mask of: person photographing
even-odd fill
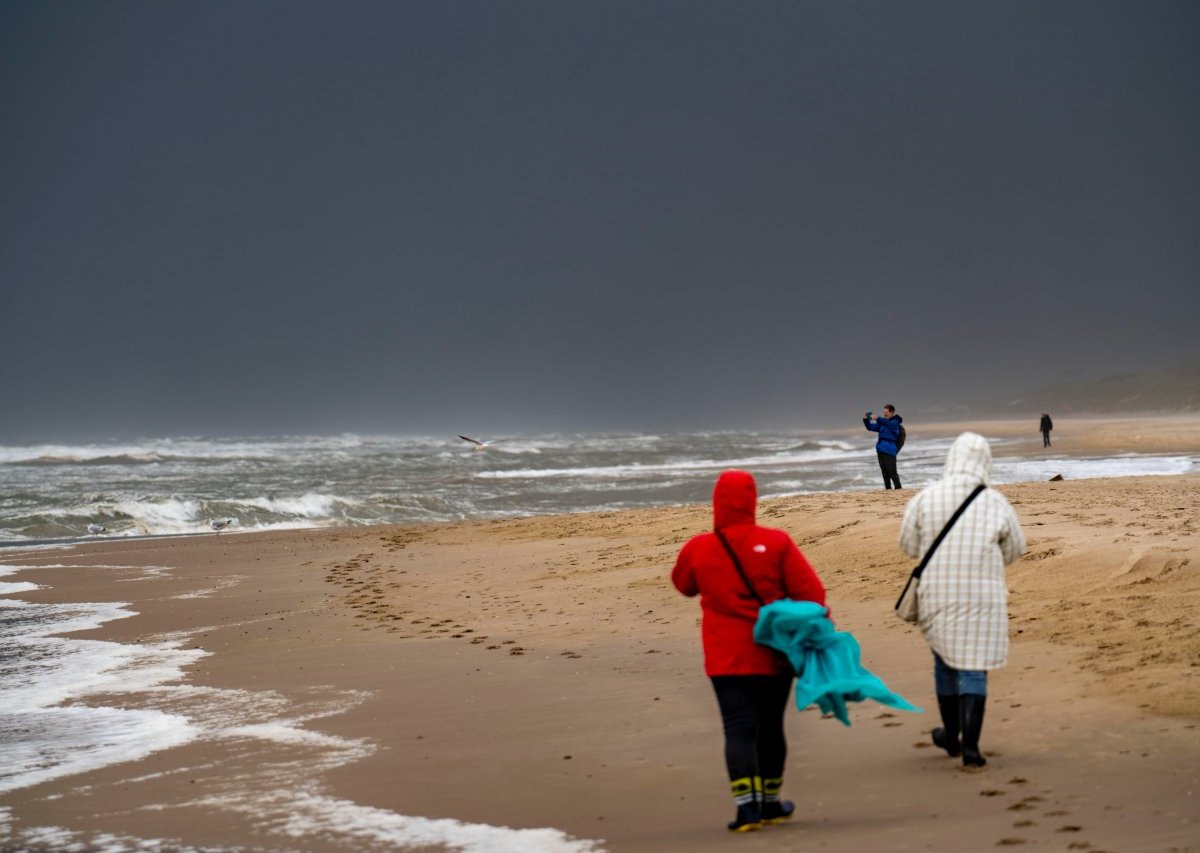
[[[897,414],[893,405],[889,404],[884,406],[882,415],[875,417],[873,412],[864,412],[863,423],[867,430],[878,433],[879,437],[876,444],[877,455],[884,483],[886,489],[902,489],[897,470],[897,455],[903,443],[902,430],[902,417]]]

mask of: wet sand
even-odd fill
[[[552,827],[610,850],[810,849],[981,850],[1005,847],[1123,851],[1200,849],[1200,538],[1197,534],[1200,475],[1021,484],[1003,487],[1025,524],[1030,552],[1010,569],[1013,646],[1009,666],[993,674],[983,745],[989,767],[969,774],[927,743],[936,719],[929,653],[917,630],[894,618],[890,608],[912,563],[895,547],[900,515],[910,492],[817,494],[762,502],[759,522],[789,530],[823,578],[840,628],[857,635],[868,667],[927,712],[907,715],[869,703],[853,706],[851,729],[811,712],[789,712],[790,759],[784,794],[799,805],[796,821],[732,839],[722,825],[733,814],[724,777],[719,718],[700,661],[697,603],[676,594],[666,579],[680,544],[711,523],[707,506],[427,526],[366,528],[89,543],[67,550],[0,553],[9,563],[127,566],[103,569],[39,569],[8,578],[46,586],[17,596],[25,601],[128,601],[138,615],[77,636],[143,644],[177,631],[208,654],[185,673],[194,696],[171,694],[174,711],[203,707],[205,736],[182,747],[1,795],[10,841],[35,827],[60,827],[93,844],[99,832],[182,845],[272,850],[399,849],[381,829],[388,813],[519,828]],[[1113,422],[1062,422],[1054,432],[1057,453],[1094,453],[1108,446]],[[1196,452],[1200,432],[1180,418],[1170,426],[1141,424],[1140,452]],[[163,708],[163,695],[94,696],[90,704]]]

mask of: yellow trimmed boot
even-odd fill
[[[761,813],[763,824],[779,824],[791,818],[796,810],[793,802],[780,799],[780,793],[783,782],[782,778],[763,780],[763,803]]]
[[[760,777],[744,777],[739,779],[731,781],[731,790],[737,806],[737,811],[735,819],[727,825],[728,830],[734,832],[754,831],[762,828],[762,816],[761,795],[762,783]]]

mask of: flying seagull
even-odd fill
[[[208,523],[211,529],[218,533],[233,523],[233,519],[226,519],[224,520],[213,520]]]
[[[499,439],[484,441],[480,441],[460,434],[458,437],[475,445],[474,450],[484,450]]]
[[[107,532],[107,528],[101,524],[91,523],[86,527],[89,534],[98,535]]]

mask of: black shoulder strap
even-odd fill
[[[932,555],[958,519],[977,496],[988,487],[984,484],[980,484],[958,508],[948,521],[925,555],[921,563],[912,573],[913,578],[919,578],[923,572]]]
[[[766,604],[758,593],[751,583],[742,566],[740,561],[720,530],[715,530],[715,532],[727,552],[731,558],[737,571],[753,597],[762,607]]]

